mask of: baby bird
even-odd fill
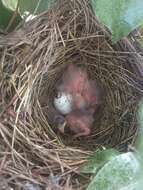
[[[86,136],[90,134],[91,130],[91,128],[90,130],[92,124],[94,120],[93,115],[93,111],[95,111],[90,109],[88,110],[83,110],[85,111],[78,110],[74,111],[66,116],[66,119],[65,117],[68,127],[69,125],[70,130],[74,132],[75,133],[74,138],[76,138],[82,136]]]
[[[94,120],[93,117],[98,99],[98,91],[97,87],[96,82],[95,80],[90,80],[86,71],[82,68],[72,64],[70,64],[67,69],[64,73],[62,77],[61,84],[58,85],[57,88],[58,93],[61,94],[61,97],[55,99],[54,103],[55,107],[61,114],[65,115],[65,121],[67,126],[69,126],[70,130],[74,132],[75,133],[75,137],[85,136],[90,134],[90,129],[92,124]]]
[[[64,92],[72,95],[73,103],[73,109],[84,109],[92,105],[92,106],[96,104],[96,97],[97,93],[95,87],[96,89],[96,82],[93,80],[89,80],[87,73],[84,69],[75,65],[71,64],[70,64],[67,69],[63,75],[62,79],[62,83],[59,85],[57,90],[60,92]]]

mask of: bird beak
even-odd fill
[[[67,122],[66,121],[62,124],[59,124],[58,127],[59,131],[62,133],[66,132],[65,131],[65,127]]]

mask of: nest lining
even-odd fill
[[[109,147],[115,147],[121,150],[126,150],[128,144],[133,144],[137,133],[136,117],[135,117],[137,105],[143,91],[142,86],[142,69],[140,57],[128,39],[125,39],[113,46],[110,40],[110,35],[94,16],[87,0],[76,0],[72,1],[66,0],[57,2],[54,8],[25,24],[23,28],[0,39],[1,49],[1,84],[0,98],[1,102],[1,144],[7,148],[6,163],[3,167],[5,174],[16,175],[15,180],[19,180],[18,174],[22,174],[22,179],[34,179],[41,183],[46,183],[47,177],[50,173],[58,174],[65,182],[70,173],[78,173],[78,168],[85,160],[88,154],[104,146]],[[68,134],[62,135],[56,132],[50,122],[50,115],[54,114],[52,106],[53,97],[55,96],[55,85],[59,80],[64,70],[70,63],[85,67],[91,79],[97,79],[105,89],[104,102],[100,108],[99,113],[92,128],[92,132],[90,136],[74,140]],[[33,169],[39,172],[35,176]],[[3,152],[2,158],[5,156]]]

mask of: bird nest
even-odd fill
[[[97,21],[87,0],[63,0],[57,2],[54,7],[47,12],[42,14],[24,25],[21,29],[0,38],[1,67],[0,74],[0,123],[1,163],[0,167],[4,176],[7,177],[12,185],[19,186],[28,180],[41,184],[50,184],[49,175],[60,176],[60,185],[62,189],[67,189],[80,187],[82,189],[83,183],[77,177],[79,173],[78,169],[90,153],[104,147],[114,147],[121,151],[126,151],[129,145],[133,145],[137,133],[136,114],[136,109],[143,91],[142,82],[143,69],[141,63],[141,57],[132,43],[132,38],[128,39],[126,38],[114,45],[112,44],[109,31],[100,23]],[[71,63],[85,68],[90,79],[95,79],[99,81],[103,88],[103,92],[104,100],[95,115],[95,119],[89,136],[73,139],[70,133],[60,134],[55,126],[51,124],[50,118],[53,113],[53,98],[55,95],[55,87],[60,78],[67,67]]]

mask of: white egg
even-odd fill
[[[62,114],[67,114],[71,112],[72,110],[72,101],[73,103],[72,95],[64,92],[59,92],[58,97],[57,96],[54,100],[54,105],[57,110]]]

